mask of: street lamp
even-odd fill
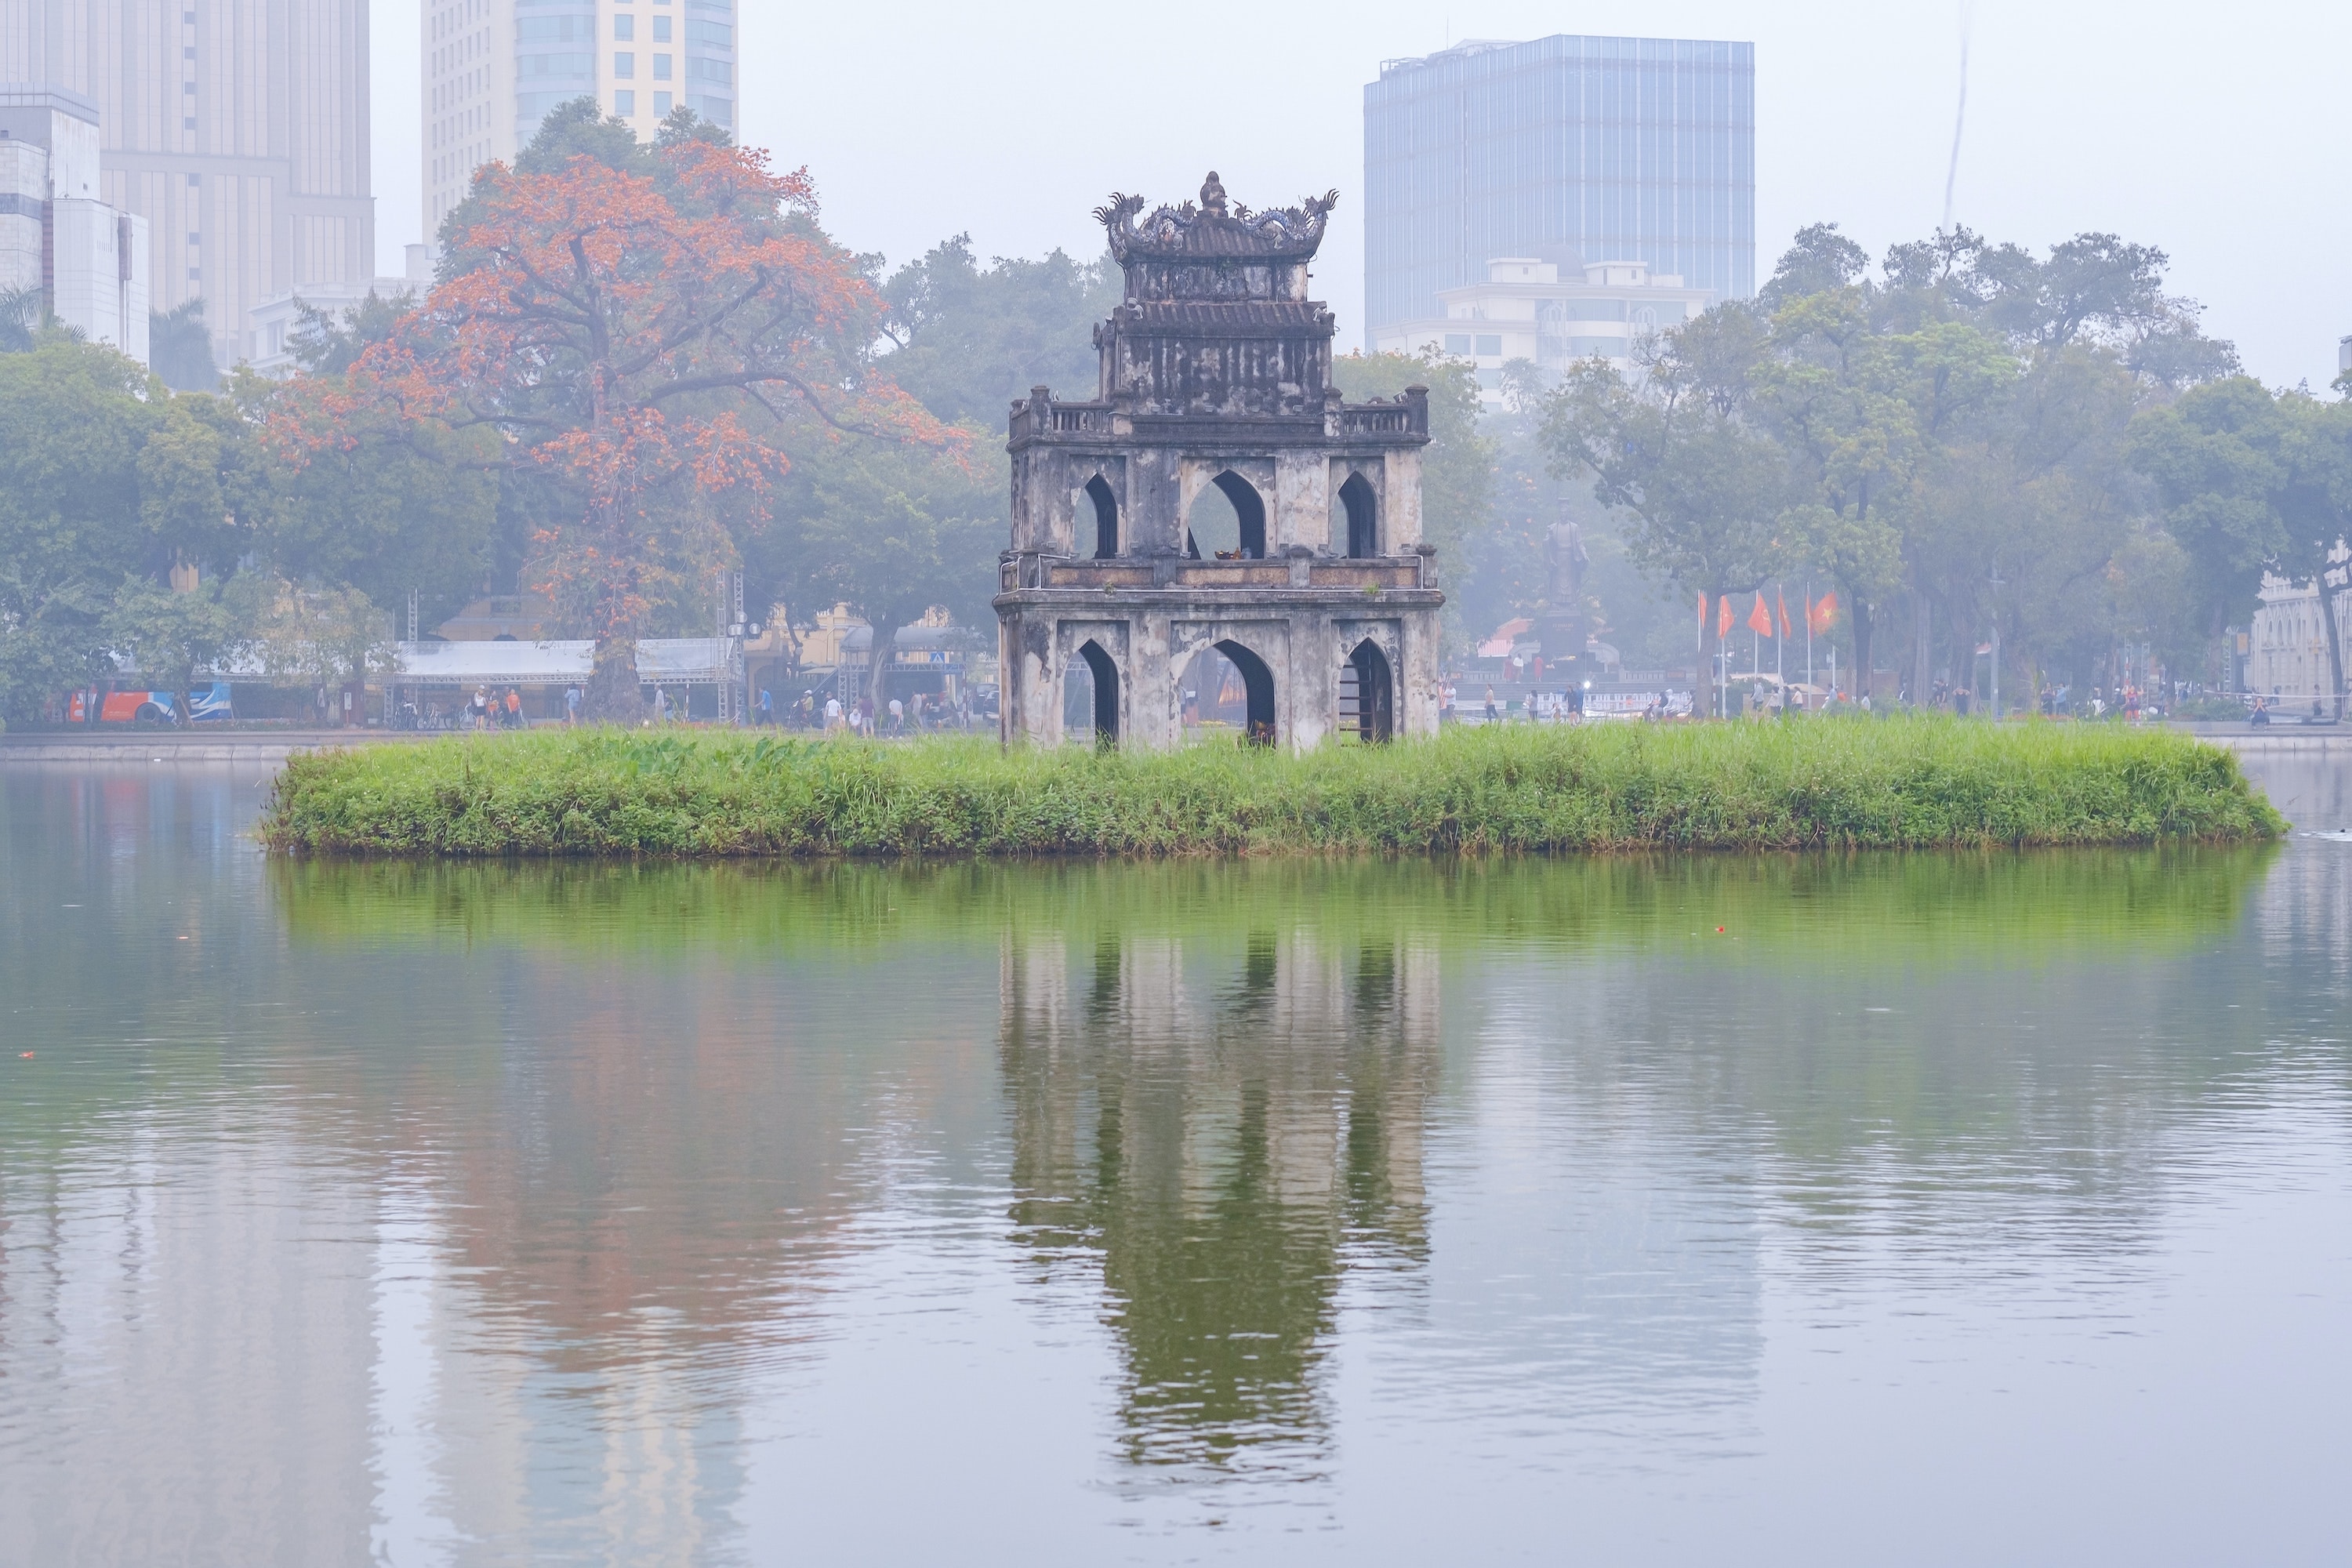
[[[2000,643],[1997,589],[2003,584],[1998,574],[1997,558],[1992,564],[1990,584],[1995,591],[1991,609],[1991,631],[1990,635],[1991,666],[1990,691],[1993,721],[1998,723],[2001,718],[1999,682]]]

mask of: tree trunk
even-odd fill
[[[630,725],[641,721],[645,710],[635,662],[637,640],[632,633],[597,638],[591,675],[583,694],[583,713],[590,721]]]
[[[1910,684],[1910,702],[1913,707],[1926,706],[1931,689],[1932,642],[1932,604],[1924,591],[1915,586],[1913,591],[1914,624],[1913,669]]]
[[[872,624],[873,640],[870,648],[866,685],[868,710],[878,731],[887,705],[887,675],[895,656],[895,634],[900,624],[896,614],[884,614],[875,617]]]
[[[2333,715],[2338,721],[2343,718],[2345,706],[2345,670],[2341,628],[2336,612],[2336,605],[2341,591],[2331,589],[2327,584],[2328,571],[2323,570],[2316,581],[2319,607],[2326,637],[2332,679]]]

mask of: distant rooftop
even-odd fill
[[[1423,57],[1401,58],[1380,62],[1380,71],[1384,77],[1392,70],[1429,65],[1442,60],[1463,58],[1498,49],[1516,47],[1526,40],[1495,39],[1466,39],[1444,50]]]
[[[1495,52],[1517,49],[1564,38],[1601,44],[1653,46],[1665,49],[1711,44],[1717,40],[1677,39],[1631,36],[1557,34],[1536,39],[1523,40],[1485,38],[1465,40],[1427,56],[1392,58],[1381,61],[1379,68],[1382,78],[1400,72],[1430,68]]]
[[[0,82],[0,110],[55,110],[64,111],[92,125],[100,123],[100,106],[91,99],[60,86],[16,82]]]

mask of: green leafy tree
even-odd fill
[[[281,515],[283,471],[264,448],[257,429],[230,399],[201,394],[185,394],[161,400],[137,461],[141,493],[139,517],[146,537],[147,572],[160,577],[173,564],[200,564],[223,576],[245,556],[267,549]]]
[[[1349,402],[1397,397],[1413,384],[1428,388],[1431,440],[1421,455],[1423,540],[1434,547],[1441,582],[1473,566],[1472,547],[1492,526],[1499,444],[1481,427],[1481,394],[1475,369],[1461,360],[1425,351],[1418,353],[1390,353],[1338,356],[1332,362],[1332,378]],[[1450,595],[1442,633],[1450,649],[1462,649],[1467,643],[1459,601]]]
[[[417,307],[414,290],[403,289],[385,298],[371,289],[362,300],[339,312],[320,310],[296,299],[297,323],[288,341],[299,370],[311,374],[341,375],[352,368],[371,345],[389,341],[401,320]]]
[[[37,284],[0,289],[0,353],[23,353],[31,351],[45,317],[41,290]]]
[[[2347,540],[2352,540],[2352,403],[2324,404],[2299,393],[2286,393],[2278,399],[2289,428],[2284,449],[2289,482],[2279,507],[2286,542],[2276,569],[2289,578],[2311,583],[2317,595],[2329,652],[2336,717],[2343,718],[2347,696],[2346,660],[2340,608],[2352,588],[2352,560],[2347,560]]]
[[[989,466],[902,443],[851,436],[803,453],[779,487],[770,521],[753,533],[746,547],[747,563],[801,619],[844,602],[871,623],[875,655],[867,666],[867,694],[879,705],[897,631],[940,605],[961,626],[977,628],[993,619],[989,601],[996,586],[994,562],[1006,536],[1004,486]]]
[[[2265,568],[2281,558],[2290,544],[2279,504],[2289,479],[2287,418],[2269,392],[2250,377],[2232,377],[2192,389],[2170,405],[2144,411],[2133,423],[2129,454],[2134,466],[2152,479],[2161,500],[2163,524],[2196,566],[2205,627],[2210,634],[2253,611]]]
[[[169,311],[150,313],[150,363],[153,372],[173,390],[185,392],[212,392],[218,387],[221,378],[215,361],[203,300],[191,298]]]
[[[264,607],[254,575],[247,574],[226,581],[202,581],[186,592],[160,587],[145,577],[128,577],[117,590],[104,621],[104,632],[115,652],[131,656],[145,677],[166,683],[183,722],[192,713],[191,690],[198,670],[220,670],[252,645]]]
[[[37,717],[44,700],[99,675],[106,668],[103,621],[117,583],[150,566],[150,541],[139,524],[142,510],[139,455],[156,417],[147,376],[135,363],[110,349],[49,331],[29,352],[0,355],[0,715],[16,722]]]
[[[348,447],[358,429],[379,418],[493,438],[487,461],[541,498],[530,576],[597,646],[586,705],[591,715],[631,718],[640,706],[635,648],[663,612],[739,558],[741,541],[724,523],[759,517],[795,456],[845,432],[948,447],[962,441],[873,367],[886,305],[858,264],[817,228],[814,188],[804,174],[775,174],[764,153],[741,150],[690,115],[672,116],[649,149],[583,101],[551,115],[512,169],[488,164],[445,226],[440,278],[424,308],[400,319],[317,404],[322,417],[273,422],[294,462]]]
[[[1660,334],[1643,350],[1642,376],[1630,381],[1604,360],[1586,360],[1569,374],[1546,411],[1543,437],[1561,477],[1591,476],[1598,500],[1629,513],[1628,552],[1637,565],[1690,595],[1705,593],[1710,605],[1702,625],[1701,655],[1710,661],[1720,646],[1717,605],[1726,595],[1753,593],[1790,562],[1792,554],[1784,515],[1800,498],[1785,450],[1754,418],[1755,380],[1769,349],[1765,324],[1749,308],[1735,303],[1718,306],[1682,327]]]
[[[2132,460],[2153,479],[2165,504],[2164,523],[2192,565],[2200,624],[2208,635],[2252,613],[2264,573],[2312,585],[2319,598],[2338,717],[2344,704],[2345,658],[2337,607],[2347,589],[2344,543],[2352,534],[2352,404],[2323,404],[2297,391],[2273,394],[2249,377],[2233,377],[2196,387],[2169,406],[2146,411],[2133,425]]]
[[[2104,235],[2082,234],[2039,258],[2020,247],[1990,244],[1963,227],[1890,248],[1875,279],[1862,251],[1826,224],[1803,229],[1759,296],[1772,312],[1773,345],[1759,378],[1759,403],[1810,494],[1791,530],[1818,542],[1809,556],[1847,555],[1840,581],[1861,666],[1884,605],[1906,603],[1912,628],[1914,694],[1929,686],[1936,666],[1931,628],[1942,631],[1956,675],[1971,667],[1976,641],[1997,626],[2002,652],[2035,682],[2047,660],[2083,662],[2122,633],[2113,561],[2136,536],[2147,488],[2125,463],[2132,416],[2235,363],[2231,349],[2201,335],[2198,306],[2163,291],[2164,253]],[[1901,538],[1902,580],[1887,581],[1882,527]],[[1870,586],[1847,574],[1859,566],[1883,574]]]
[[[253,630],[264,668],[273,677],[331,689],[396,672],[397,650],[391,619],[363,594],[354,589],[298,584],[280,580]],[[331,708],[332,722],[341,724],[341,706]]]
[[[265,521],[260,551],[282,576],[356,586],[382,605],[402,605],[414,591],[428,618],[436,622],[478,594],[492,573],[500,524],[502,442],[485,426],[459,431],[440,418],[404,416],[394,409],[348,398],[348,372],[321,372],[278,384],[243,371],[231,383],[247,430],[276,426],[317,434],[299,464],[274,464],[275,507]]]
[[[1056,249],[1041,260],[998,258],[982,268],[972,255],[969,235],[957,235],[894,273],[881,289],[888,307],[881,326],[892,347],[878,362],[902,387],[940,419],[1000,431],[1010,404],[1043,384],[1065,400],[1091,401],[1098,392],[1098,355],[1091,342],[1092,330],[1108,317],[1121,299],[1120,273],[1107,256],[1083,264]]]

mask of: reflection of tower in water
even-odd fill
[[[1007,944],[1003,960],[1002,1058],[1015,1118],[1015,1222],[1049,1256],[1098,1258],[1127,1374],[1122,1406],[1127,1455],[1138,1463],[1237,1462],[1262,1445],[1317,1444],[1327,1425],[1318,1375],[1342,1269],[1352,1259],[1422,1260],[1427,1245],[1421,1131],[1438,1073],[1436,953],[1387,938],[1338,949],[1302,931],[1254,931],[1239,942],[1107,934],[1088,948],[1050,941]]]

